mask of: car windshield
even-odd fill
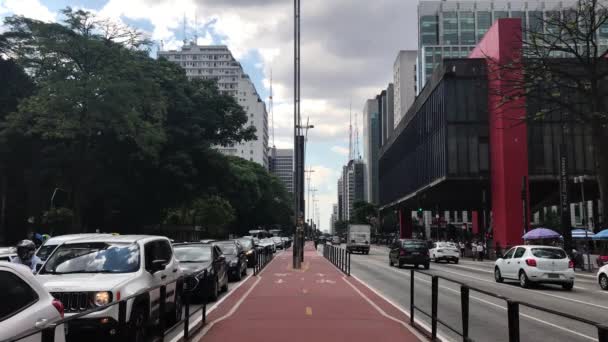
[[[244,247],[243,248],[247,250],[253,248],[253,244],[251,239],[239,239],[240,244]]]
[[[218,245],[222,251],[223,254],[228,255],[233,255],[237,254],[237,249],[235,245],[233,244],[218,244]]]
[[[44,245],[40,247],[36,253],[36,254],[42,261],[46,261],[50,255],[55,249],[57,246],[58,245],[51,244],[49,245]]]
[[[402,241],[402,245],[404,248],[415,249],[425,249],[428,247],[426,242],[422,241]]]
[[[181,262],[186,263],[192,262],[191,263],[211,261],[212,257],[212,250],[211,246],[198,246],[194,245],[192,246],[174,246],[175,257]]]
[[[565,259],[567,256],[564,250],[555,248],[532,248],[531,251],[533,255],[534,256],[538,258],[551,259]]]
[[[96,242],[92,243],[64,244],[60,246],[52,255],[46,263],[41,273],[59,274],[78,273],[125,273],[134,272],[139,269],[140,261],[140,254],[138,244],[122,243],[114,243]]]

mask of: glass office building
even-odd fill
[[[418,7],[419,39],[417,67],[418,72],[417,87],[419,93],[432,74],[435,67],[439,64],[443,58],[466,58],[475,46],[483,37],[495,20],[503,18],[521,18],[523,26],[528,30],[550,30],[551,28],[543,27],[543,18],[553,15],[560,15],[563,9],[571,7],[577,0],[486,1],[421,1]],[[608,26],[600,31],[601,39],[608,47]]]

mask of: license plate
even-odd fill
[[[559,274],[548,274],[548,277],[551,278],[559,278]]]
[[[414,255],[418,255],[421,253],[417,252],[413,252],[410,254]]]

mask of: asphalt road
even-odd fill
[[[533,304],[602,323],[608,324],[608,291],[602,291],[592,275],[577,275],[574,289],[570,292],[562,290],[560,286],[541,285],[531,289],[522,289],[516,282],[496,283],[493,276],[493,263],[489,262],[482,263],[469,260],[461,260],[459,264],[431,263],[429,273],[451,278],[471,286],[515,300]],[[402,269],[388,266],[388,248],[380,246],[373,246],[369,255],[353,254],[351,260],[351,274],[363,281],[397,305],[409,312],[410,300],[410,268],[406,265]],[[520,311],[520,331],[521,341],[597,341],[597,331],[595,327],[521,306]],[[470,315],[469,336],[476,341],[508,341],[507,315],[506,302],[471,290],[470,297]],[[438,318],[462,333],[460,285],[440,279],[439,285]],[[431,310],[431,277],[418,273],[415,277],[415,304],[430,314]],[[450,340],[460,340],[459,336],[440,324],[438,333]],[[416,310],[415,317],[430,326],[430,318]]]

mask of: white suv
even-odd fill
[[[181,320],[182,304],[180,293],[182,271],[175,256],[169,239],[157,236],[106,236],[102,235],[66,241],[54,250],[38,274],[39,279],[49,292],[64,304],[66,316],[86,311],[161,285],[166,285],[166,312],[162,313],[171,323]],[[146,340],[147,328],[159,322],[160,295],[161,289],[157,288],[128,301],[126,312],[129,339],[137,342]],[[118,326],[118,304],[87,315],[84,318],[69,322],[69,334],[89,332],[93,336],[106,333],[111,339],[121,332]]]
[[[575,275],[572,262],[563,249],[555,247],[539,245],[525,245],[521,246],[516,246],[508,250],[503,257],[496,260],[494,272],[496,282],[501,282],[505,279],[512,279],[519,280],[521,286],[525,288],[534,283],[547,283],[560,284],[566,290],[570,290],[574,287]]]
[[[432,260],[437,263],[441,260],[444,260],[448,262],[452,261],[456,264],[458,264],[460,254],[455,244],[446,242],[434,242],[432,247],[429,251],[431,259]]]

